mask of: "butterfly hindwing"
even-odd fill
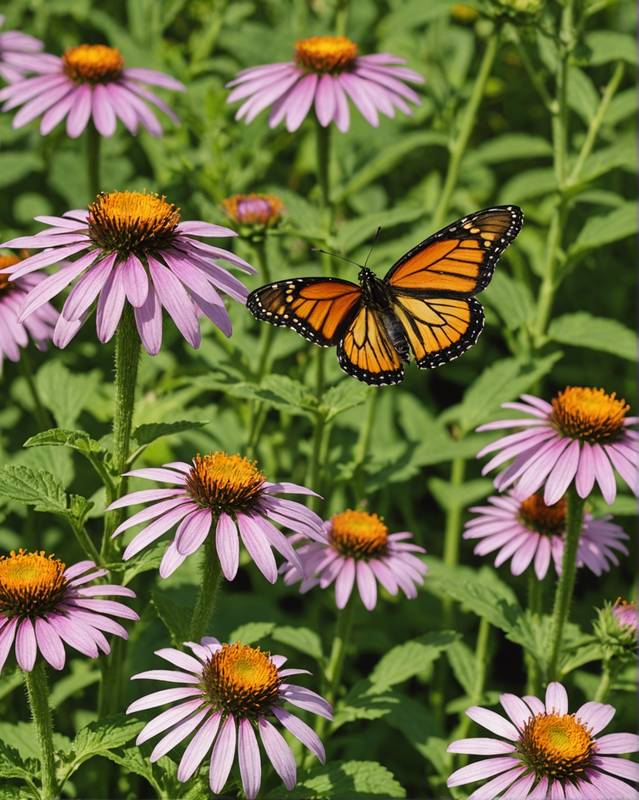
[[[410,346],[414,354],[417,366],[421,368],[434,368],[453,360],[474,344],[482,330],[484,322],[483,308],[479,302],[471,297],[420,297],[395,291],[394,295],[393,310],[403,327]]]
[[[353,314],[357,303],[361,297],[361,288],[354,283],[332,278],[296,278],[268,284],[250,293],[247,302],[247,307],[256,318],[275,325],[289,327],[308,340],[321,346],[335,345]]]
[[[404,255],[391,267],[384,280],[392,287],[418,293],[452,293],[470,295],[478,293],[488,285],[499,257],[520,231],[523,223],[523,214],[518,206],[497,206],[474,213],[455,222],[429,237]]]
[[[403,379],[404,371],[399,355],[390,340],[379,313],[374,309],[362,303],[337,345],[337,355],[340,366],[347,373],[369,384],[382,385],[398,383]]]

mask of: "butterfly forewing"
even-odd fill
[[[384,279],[392,287],[418,294],[427,293],[454,293],[464,295],[476,294],[487,286],[492,276],[496,262],[501,254],[521,230],[523,216],[518,206],[500,206],[483,210],[455,222],[431,236],[408,252],[393,265]]]
[[[251,292],[247,300],[247,307],[256,318],[277,325],[291,328],[308,340],[322,346],[335,345],[353,314],[357,303],[361,297],[361,288],[353,283],[337,279],[315,278],[301,278],[274,282]]]
[[[339,364],[344,371],[369,384],[384,385],[401,382],[404,372],[400,358],[389,338],[379,315],[374,309],[362,304],[336,347]]]

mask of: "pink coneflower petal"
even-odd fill
[[[244,514],[237,514],[236,517],[241,538],[248,552],[258,568],[270,583],[275,583],[277,579],[277,566],[270,545],[262,532],[257,520]]]
[[[160,302],[153,287],[149,286],[147,297],[143,304],[139,307],[134,307],[134,313],[137,329],[144,347],[150,355],[155,355],[159,352],[162,342],[162,315]]]
[[[144,303],[148,295],[149,287],[149,280],[145,269],[139,259],[135,254],[131,254],[127,259],[120,267],[123,272],[124,288],[127,299],[134,308],[140,308]]]
[[[211,748],[223,716],[219,711],[210,716],[201,726],[185,750],[179,765],[177,775],[179,781],[184,782],[190,779],[202,762]]]
[[[96,314],[96,328],[99,341],[103,343],[110,341],[115,333],[123,311],[126,298],[122,271],[116,267],[109,275],[99,296]]]
[[[243,789],[248,800],[254,800],[258,793],[261,781],[261,763],[258,743],[251,722],[247,719],[242,719],[239,724],[238,747],[238,758]]]
[[[545,486],[544,499],[547,505],[552,505],[562,498],[576,474],[579,462],[580,443],[573,440],[558,458],[553,468],[548,475]]]
[[[202,699],[199,695],[196,699],[187,701],[176,706],[173,706],[150,721],[142,730],[136,738],[136,744],[141,745],[152,738],[179,723],[202,707]],[[142,675],[137,675],[133,678],[140,678]],[[156,679],[152,675],[150,679]],[[159,680],[166,680],[160,677]]]
[[[236,725],[233,716],[228,716],[223,724],[214,746],[210,764],[209,782],[211,790],[217,794],[221,792],[227,781],[233,762],[235,754],[237,736]]]

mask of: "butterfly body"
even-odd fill
[[[498,258],[522,228],[523,216],[518,206],[496,206],[464,217],[429,237],[399,259],[382,279],[365,265],[359,272],[359,284],[335,278],[296,278],[272,283],[251,292],[246,306],[256,318],[276,325],[288,327],[320,347],[336,346],[338,362],[345,372],[369,384],[384,385],[401,382],[404,375],[403,364],[410,360],[411,352],[419,368],[434,368],[455,359],[476,341],[483,327],[483,308],[474,296],[488,285]]]

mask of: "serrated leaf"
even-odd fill
[[[68,514],[67,496],[64,489],[52,474],[44,470],[35,470],[22,466],[5,466],[0,469],[0,495],[32,506],[39,511],[63,514]]]
[[[51,446],[65,446],[78,451],[84,454],[100,454],[105,452],[101,444],[86,433],[82,431],[69,430],[60,428],[53,428],[39,433],[31,437],[24,443],[24,447]]]
[[[91,723],[79,731],[76,737],[71,743],[71,749],[74,755],[74,759],[83,761],[87,758],[124,745],[133,739],[143,727],[143,723],[123,714],[118,714],[106,718],[102,720]]]
[[[272,631],[273,639],[308,655],[317,661],[321,661],[323,657],[323,653],[321,639],[315,632],[308,628],[304,627],[279,626]]]
[[[637,338],[635,333],[616,320],[593,316],[585,311],[559,316],[553,320],[548,330],[548,337],[553,340],[564,344],[596,350],[613,354],[630,361],[635,362],[637,358]]]
[[[5,778],[16,778],[31,781],[33,777],[39,773],[39,763],[34,759],[24,759],[16,749],[11,746],[5,741],[0,740],[0,777]]]
[[[602,248],[611,243],[635,235],[638,229],[638,222],[637,217],[638,209],[636,203],[628,202],[604,214],[590,217],[585,224],[570,248],[567,256],[568,262],[589,250]]]
[[[132,437],[139,446],[144,446],[149,444],[162,437],[172,435],[186,431],[195,430],[203,427],[209,424],[208,422],[185,420],[176,420],[178,421],[167,423],[148,423],[138,426],[133,432]]]
[[[252,644],[270,635],[275,628],[275,624],[268,622],[252,622],[240,626],[230,633],[229,642],[239,642],[243,644]]]
[[[345,380],[325,392],[322,398],[322,404],[326,410],[326,419],[328,422],[344,411],[363,404],[369,396],[371,388],[359,382],[351,380]]]
[[[258,400],[278,409],[312,418],[317,407],[317,399],[308,388],[300,382],[285,376],[269,375],[260,384],[248,383],[239,383],[229,387],[228,391],[232,396]]]
[[[43,402],[53,414],[60,428],[72,428],[83,410],[87,408],[101,380],[101,374],[97,371],[79,374],[72,373],[58,360],[48,360],[39,370],[36,376],[36,383]]]
[[[376,694],[380,694],[389,688],[410,678],[423,671],[433,663],[443,651],[459,638],[459,634],[452,631],[441,631],[424,635],[420,637],[406,642],[393,648],[383,656],[371,673],[369,679]]]
[[[292,791],[286,793],[287,800],[364,800],[364,798],[404,798],[407,794],[389,770],[376,762],[368,761],[349,761],[347,762],[334,762],[325,766],[318,766],[301,776],[301,780]],[[280,786],[266,796],[275,800],[282,800],[282,791]]]

